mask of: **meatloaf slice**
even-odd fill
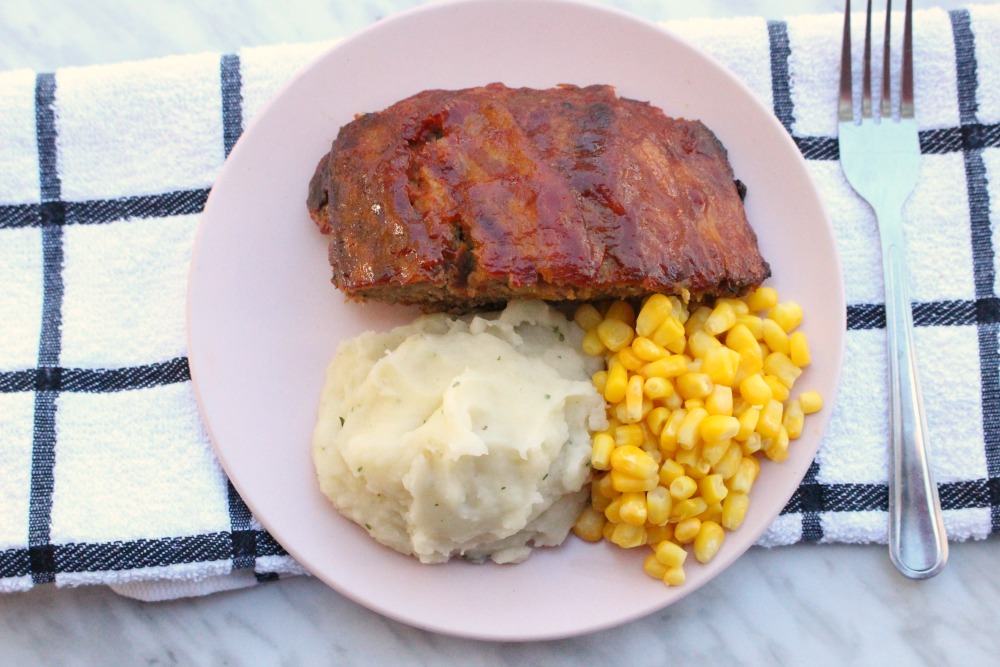
[[[728,296],[744,293],[771,275],[746,216],[724,146],[702,122],[671,118],[650,104],[618,97],[609,85],[516,90],[497,83],[468,90],[426,90],[377,113],[365,113],[341,128],[330,152],[322,158],[310,183],[307,208],[322,233],[330,235],[329,253],[334,284],[350,298],[423,305],[427,309],[461,310],[516,298],[571,300],[630,297],[652,293]]]

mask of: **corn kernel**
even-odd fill
[[[722,457],[713,467],[714,472],[718,474],[725,480],[730,479],[736,472],[743,457],[742,444],[733,442]]]
[[[679,431],[687,415],[687,410],[684,408],[679,408],[672,411],[669,418],[661,431],[659,443],[661,452],[668,455],[676,451],[678,444],[677,439]]]
[[[658,475],[659,466],[649,455],[635,444],[627,443],[617,447],[612,453],[610,459],[612,470],[641,479],[654,478]],[[628,425],[616,428],[616,436],[619,431],[627,429],[628,438],[634,438],[637,432],[639,444],[642,442],[642,429],[637,425]]]
[[[689,544],[694,541],[701,527],[701,520],[693,515],[677,522],[674,528],[674,540],[680,544]]]
[[[694,539],[693,551],[696,559],[701,563],[707,563],[713,559],[721,547],[725,537],[724,531],[720,525],[713,521],[703,521],[697,535]]]
[[[759,287],[751,294],[745,300],[750,311],[757,312],[765,310],[774,306],[778,303],[778,293],[773,287]]]
[[[649,491],[656,487],[658,480],[656,476],[645,478],[636,477],[612,468],[609,474],[612,488],[623,493],[633,491]],[[655,462],[650,458],[650,460],[656,466]]]
[[[639,336],[649,337],[663,322],[667,317],[671,315],[673,305],[667,296],[660,294],[652,294],[645,302],[640,309],[636,319],[636,331]]]
[[[733,412],[733,395],[731,387],[724,385],[718,384],[713,387],[713,392],[705,399],[705,409],[712,415],[732,416]]]
[[[789,454],[789,440],[787,432],[783,426],[780,427],[778,435],[770,440],[763,448],[766,456],[773,461],[778,462],[785,460]]]
[[[610,469],[610,456],[615,447],[615,442],[611,435],[605,432],[599,432],[594,435],[591,457],[591,465],[596,470],[604,471]]]
[[[748,349],[759,349],[759,345],[756,338],[748,327],[743,322],[738,322],[726,333],[725,342],[726,347],[738,353]]]
[[[660,485],[668,488],[673,481],[679,477],[685,474],[683,465],[677,462],[673,459],[668,458],[664,460],[659,471],[658,476]]]
[[[617,524],[613,523],[610,521],[606,521],[604,525],[603,532],[603,537],[605,540],[610,542],[613,534],[614,529]]]
[[[812,414],[822,409],[823,402],[820,394],[815,391],[807,391],[799,395],[799,402],[804,414]]]
[[[773,399],[767,403],[761,414],[757,424],[756,431],[764,438],[776,438],[781,427],[782,419],[783,407],[782,403]]]
[[[701,423],[708,415],[707,411],[701,407],[694,407],[688,411],[679,427],[677,434],[677,443],[679,447],[690,450],[696,445],[701,434]]]
[[[596,329],[591,329],[585,332],[581,345],[581,348],[584,353],[590,356],[601,356],[607,352],[607,348],[601,340],[597,333]]]
[[[674,503],[670,517],[671,522],[678,523],[690,518],[695,517],[705,511],[709,504],[702,498],[698,496],[693,497]]]
[[[637,424],[626,424],[615,428],[613,433],[615,446],[621,448],[627,445],[637,448],[641,447],[643,440],[643,435],[641,427]],[[618,457],[631,456],[634,454],[632,450],[626,450],[618,453]],[[637,476],[645,476],[643,475],[634,473],[630,469],[622,471]],[[623,467],[625,463],[620,460],[617,466],[612,463],[613,467]],[[608,461],[614,461],[614,449]]]
[[[782,402],[786,401],[790,394],[789,388],[780,380],[776,377],[772,375],[763,375],[764,380],[771,389],[773,399]]]
[[[713,383],[733,386],[741,359],[740,353],[725,346],[719,346],[706,351],[702,367],[702,371],[707,374]]]
[[[633,329],[626,323],[618,319],[606,317],[595,329],[600,340],[606,348],[614,352],[621,350],[630,344],[634,335]]]
[[[668,569],[656,558],[655,554],[649,554],[645,559],[643,565],[644,570],[651,578],[662,580]]]
[[[684,569],[681,567],[675,567],[673,568],[668,568],[663,577],[663,582],[668,586],[679,586],[685,583],[686,579],[686,575]]]
[[[647,536],[647,543],[654,547],[661,542],[668,541],[673,539],[673,524],[666,523],[662,525],[654,525],[647,522],[645,528]]]
[[[726,300],[720,300],[716,305],[705,322],[704,327],[705,331],[714,336],[721,334],[729,330],[732,326],[736,324],[737,314],[733,307],[732,303]]]
[[[704,323],[711,314],[712,309],[706,306],[698,306],[689,316],[687,320],[684,324],[686,336],[689,337],[696,331],[702,329]]]
[[[722,458],[728,450],[732,441],[729,439],[724,439],[709,443],[702,444],[702,459],[709,469],[716,465]]]
[[[764,320],[762,325],[763,333],[763,342],[774,352],[780,352],[787,355],[790,350],[790,341],[787,334],[778,323],[768,318]]]
[[[763,446],[763,439],[759,432],[754,431],[746,441],[741,444],[743,454],[749,456],[761,450]]]
[[[646,494],[642,492],[626,492],[622,494],[619,509],[619,515],[624,523],[630,524],[636,526],[642,526],[646,523],[647,515]]]
[[[650,432],[656,439],[657,445],[659,442],[659,437],[665,424],[666,424],[672,412],[668,408],[661,406],[657,406],[652,409],[646,417],[646,424]]]
[[[646,521],[651,524],[658,525],[662,525],[666,524],[671,514],[673,502],[668,490],[664,487],[659,485],[646,493],[646,508],[647,516]]]
[[[675,390],[673,385],[669,379],[661,377],[652,377],[644,379],[643,388],[643,392],[649,399],[661,399],[673,394]],[[643,376],[636,376],[641,380]]]
[[[701,479],[711,471],[711,466],[701,453],[702,446],[700,445],[690,452],[696,460],[685,464],[685,474],[693,479],[697,481]]]
[[[684,401],[684,408],[689,411],[695,408],[704,408],[705,402],[700,398],[692,398]]]
[[[598,325],[603,318],[601,314],[594,305],[587,303],[581,305],[575,310],[573,318],[576,323],[585,331],[592,329]]]
[[[732,493],[749,493],[759,474],[760,465],[755,456],[742,456],[734,475],[727,480],[727,485]]]
[[[685,330],[683,322],[675,316],[671,315],[666,318],[650,336],[651,340],[658,345],[665,347],[673,345],[680,341],[685,341]]]
[[[609,305],[608,309],[604,316],[605,320],[610,319],[615,319],[627,324],[630,328],[634,327],[636,320],[635,312],[631,304],[626,301],[619,300],[613,302]]]
[[[640,547],[646,543],[646,537],[644,527],[625,523],[616,524],[609,541],[625,549]]]
[[[582,539],[589,542],[599,542],[603,536],[603,530],[606,519],[603,513],[591,507],[586,507],[581,513],[576,520],[573,527],[573,532]]]
[[[687,372],[676,379],[676,391],[685,399],[707,397],[711,392],[713,384],[708,375],[703,373]]]
[[[638,375],[632,375],[627,382],[625,399],[626,411],[626,420],[633,424],[641,420],[643,416],[642,412],[643,406],[643,378]]]
[[[739,426],[739,430],[733,438],[741,442],[745,442],[755,430],[760,414],[760,408],[755,406],[746,408],[738,418]]]
[[[753,374],[744,379],[740,384],[739,388],[741,396],[747,400],[753,406],[761,406],[765,405],[772,399],[773,393],[771,389],[762,376],[758,374]],[[609,383],[611,378],[609,377]]]
[[[726,497],[729,492],[725,485],[721,475],[717,474],[708,474],[698,482],[701,497],[710,505],[714,503],[720,502]]]
[[[800,325],[803,318],[803,312],[801,307],[796,301],[788,301],[777,304],[769,310],[768,317],[778,323],[785,332],[790,332]]]
[[[622,522],[620,512],[621,499],[620,496],[611,500],[611,501],[605,508],[604,513],[607,521],[613,524],[618,524]]]
[[[684,402],[681,396],[675,391],[674,393],[662,399],[660,399],[663,405],[669,409],[674,410],[684,407]]]
[[[692,356],[696,358],[703,358],[709,350],[717,348],[723,347],[722,343],[712,335],[703,330],[697,330],[688,336],[687,343],[687,347]]]
[[[737,530],[740,526],[747,513],[749,505],[749,498],[746,492],[732,492],[724,499],[722,507],[721,523],[724,528],[732,531]]]
[[[677,477],[670,482],[669,491],[673,500],[679,502],[688,499],[693,496],[697,489],[697,484],[694,479],[686,475],[682,475]]]
[[[669,356],[669,354],[664,348],[648,338],[644,337],[635,337],[631,344],[631,351],[643,362],[635,370],[637,370],[647,363]]]
[[[792,387],[795,381],[802,373],[802,369],[795,365],[787,355],[780,352],[773,352],[764,359],[763,369],[766,374],[773,375],[783,384],[788,388]]]
[[[793,364],[800,368],[808,366],[811,362],[811,356],[806,335],[800,331],[795,331],[789,336],[790,348],[789,356]]]
[[[592,375],[591,379],[592,383],[599,393],[603,395],[607,380],[608,374],[606,370],[599,370]]]
[[[688,554],[686,550],[678,544],[670,541],[664,541],[654,546],[654,554],[656,559],[668,568],[681,567],[686,559]]]
[[[801,435],[804,425],[804,413],[801,407],[800,401],[796,399],[791,401],[787,404],[783,418],[782,425],[786,430],[790,439],[797,439]]]
[[[606,474],[595,476],[592,486],[600,494],[610,499],[617,497],[619,492],[618,492],[612,488],[610,475]]]
[[[674,354],[668,357],[659,359],[644,365],[639,371],[642,376],[648,378],[652,377],[675,378],[687,372],[688,368],[688,359],[684,356],[680,354]]]
[[[596,484],[592,484],[590,495],[592,508],[602,513],[606,510],[607,506],[610,505],[612,499],[604,496],[597,488]]]
[[[707,443],[714,443],[730,439],[736,435],[739,431],[740,426],[739,422],[735,417],[722,415],[708,415],[700,422],[700,434],[703,440]]]
[[[764,319],[756,315],[748,314],[748,315],[737,316],[737,324],[741,324],[747,327],[757,341],[761,340],[763,336],[762,325]]]
[[[622,401],[625,397],[628,381],[628,371],[619,363],[615,364],[609,364],[609,368],[604,391],[605,400],[609,403],[613,404]]]

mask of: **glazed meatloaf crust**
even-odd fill
[[[744,293],[770,276],[769,266],[761,256],[723,145],[701,122],[671,118],[650,104],[618,97],[611,86],[564,87],[542,90],[491,85],[463,90],[428,90],[401,101],[380,112],[362,114],[341,129],[329,153],[321,160],[309,186],[308,210],[322,233],[330,235],[329,252],[334,284],[350,298],[423,305],[426,309],[459,310],[520,298],[567,300],[631,297],[652,293],[728,296]]]

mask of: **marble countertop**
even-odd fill
[[[998,537],[979,542],[952,544],[949,565],[937,578],[920,582],[905,579],[891,566],[885,546],[801,545],[772,549],[754,548],[714,581],[672,607],[621,627],[573,639],[525,644],[488,643],[446,637],[404,626],[361,607],[311,577],[296,577],[251,588],[194,599],[148,604],[121,597],[106,588],[57,589],[51,585],[0,598],[0,664],[300,664],[491,665],[666,664],[826,665],[911,664],[997,664],[1000,647],[993,611],[1000,606],[1000,568],[996,567]],[[303,2],[164,0],[137,3],[126,0],[6,0],[0,7],[0,70],[24,67],[41,70],[203,51],[231,52],[243,46],[318,40],[342,36],[386,15],[420,4],[420,0],[312,0]],[[707,0],[678,7],[658,0],[605,0],[609,4],[652,20],[750,15],[778,18],[794,14],[842,11],[841,0]],[[917,1],[915,5],[950,8],[966,4],[957,0]]]

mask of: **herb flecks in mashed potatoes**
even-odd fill
[[[588,498],[591,446],[590,431],[606,428],[605,403],[590,381],[595,361],[579,351],[583,333],[578,326],[541,301],[514,301],[503,312],[465,316],[425,315],[411,324],[383,333],[367,333],[341,343],[330,365],[314,436],[313,456],[322,490],[342,514],[363,527],[378,541],[430,564],[456,557],[477,561],[489,558],[499,563],[524,561],[533,546],[560,545]]]

